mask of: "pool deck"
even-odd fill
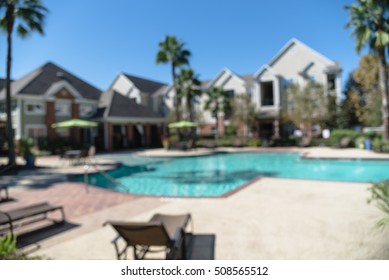
[[[375,231],[374,224],[383,215],[374,205],[367,203],[369,184],[269,178],[260,178],[229,197],[202,199],[179,199],[138,196],[110,191],[82,184],[63,181],[49,182],[45,185],[38,187],[33,184],[10,188],[10,194],[12,201],[0,203],[0,209],[4,210],[41,201],[46,201],[64,206],[67,217],[67,224],[62,228],[45,231],[44,236],[27,236],[26,241],[31,244],[24,250],[34,250],[33,254],[41,255],[53,259],[115,259],[114,249],[110,242],[116,235],[109,226],[101,226],[107,220],[146,221],[155,213],[169,213],[173,214],[192,213],[195,233],[213,234],[216,236],[215,255],[216,259],[389,259],[389,246],[388,231]],[[309,148],[306,149],[291,148],[287,149],[236,149],[240,151],[277,151],[300,152],[309,157],[328,158],[352,158],[389,159],[389,155],[385,155],[354,149]],[[214,151],[199,149],[195,151],[182,152],[178,151],[150,150],[138,153],[148,156],[199,155]],[[52,172],[58,169],[62,171],[57,174],[67,174],[66,167],[51,168]],[[46,159],[45,163],[55,162],[54,158]],[[34,181],[36,175],[30,174],[30,180]],[[107,156],[97,158],[103,162]],[[82,171],[83,167],[71,167],[78,169]]]

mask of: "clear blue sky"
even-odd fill
[[[175,35],[186,43],[187,48],[192,52],[191,65],[200,75],[200,79],[213,79],[224,66],[239,74],[248,74],[253,73],[270,60],[288,40],[295,37],[331,59],[339,61],[343,69],[343,83],[351,70],[358,65],[359,57],[354,50],[354,39],[349,36],[351,31],[344,28],[348,17],[348,12],[342,8],[354,2],[353,0],[267,0],[225,0],[221,1],[201,0],[192,1],[178,0],[112,0],[108,1],[96,0],[68,0],[64,1],[52,0],[43,1],[50,11],[45,26],[45,37],[35,34],[24,40],[16,38],[14,44],[12,78],[18,78],[48,61],[54,62],[103,90],[109,86],[118,72],[124,72],[165,82],[171,82],[169,66],[155,65],[155,58],[159,43],[167,34]],[[5,60],[6,40],[4,33],[0,39],[0,75],[5,76]]]

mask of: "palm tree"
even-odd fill
[[[216,121],[216,138],[219,134],[219,113],[224,113],[224,115],[228,115],[231,111],[232,108],[229,93],[223,90],[222,88],[218,87],[212,87],[206,91],[207,99],[204,105],[204,109],[211,112]]]
[[[198,77],[195,73],[193,69],[182,69],[177,77],[177,85],[180,90],[180,98],[185,98],[186,112],[188,116],[188,121],[194,122],[194,111],[193,104],[196,98],[202,94],[200,87],[201,83]]]
[[[388,74],[386,58],[386,51],[389,45],[389,0],[358,0],[358,3],[345,7],[349,12],[349,20],[346,26],[348,28],[352,28],[352,34],[356,39],[356,51],[359,53],[363,47],[367,46],[378,55],[379,59],[378,63],[379,71],[379,82],[382,99],[382,110],[384,130],[384,139],[389,140],[389,105]]]
[[[181,101],[180,98],[180,90],[177,86],[177,82],[176,75],[177,77],[176,69],[181,66],[189,64],[189,58],[191,54],[189,50],[184,49],[185,44],[179,40],[174,36],[167,35],[164,41],[159,42],[159,50],[157,54],[156,61],[157,64],[165,64],[170,63],[171,67],[172,81],[173,91],[175,92],[175,96],[176,116],[176,121],[179,121],[181,117],[180,114]]]
[[[12,58],[12,35],[16,25],[17,35],[23,38],[35,31],[43,35],[43,24],[45,16],[48,11],[43,5],[41,0],[3,0],[1,3],[1,8],[5,8],[5,14],[0,20],[1,28],[7,33],[7,51],[6,74],[6,106],[7,124],[8,146],[8,159],[9,157],[8,166],[15,166],[15,159],[14,138],[12,126],[11,103],[11,90],[10,85]]]

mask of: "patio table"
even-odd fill
[[[76,161],[77,162],[79,161],[81,154],[82,151],[80,150],[69,150],[65,152],[64,153],[62,157],[65,159],[68,159],[71,164],[74,165]]]

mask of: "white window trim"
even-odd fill
[[[54,106],[55,111],[55,115],[58,116],[71,116],[72,112],[70,111],[72,111],[71,104],[70,102],[59,102],[57,101]],[[57,113],[57,109],[56,106],[59,105],[64,105],[68,106],[69,110],[68,109],[68,113]]]
[[[25,125],[24,129],[24,133],[23,137],[25,138],[27,137],[31,137],[28,134],[28,130],[31,129],[43,129],[43,137],[46,137],[47,135],[47,129],[45,125],[39,124],[29,124]]]
[[[45,115],[46,113],[46,104],[44,102],[30,101],[25,101],[24,104],[24,113],[27,115]],[[42,105],[43,111],[41,112],[29,112],[27,108],[28,105]]]
[[[269,79],[260,80],[259,83],[259,102],[260,108],[266,110],[270,110],[277,109],[276,100],[277,97],[275,96],[277,95],[276,91],[279,90],[277,84],[277,79],[273,78],[271,78]],[[272,82],[273,88],[273,105],[262,105],[262,96],[261,87],[261,83],[266,83],[268,82]]]
[[[79,104],[79,113],[80,117],[90,117],[94,115],[96,111],[96,107],[91,104]],[[86,115],[81,113],[82,110],[81,109],[82,106],[87,106],[91,107],[92,111],[91,109],[91,113]]]

